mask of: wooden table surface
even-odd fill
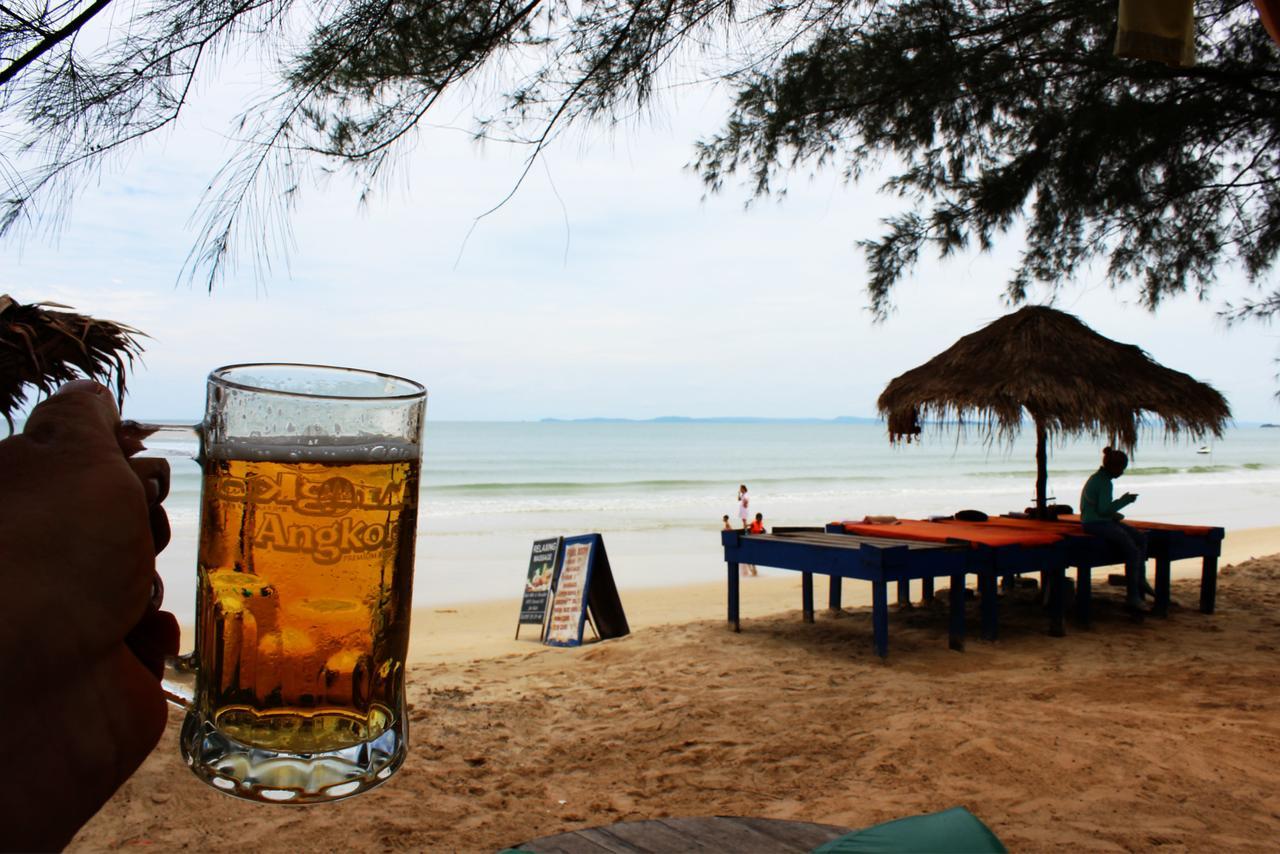
[[[544,837],[510,846],[517,849],[548,854],[666,854],[694,851],[734,852],[738,854],[772,854],[776,852],[808,852],[821,844],[850,832],[847,828],[815,823],[756,818],[718,816],[691,818],[671,818],[619,823],[607,826],[590,828]]]

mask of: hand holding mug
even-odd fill
[[[7,686],[0,704],[0,730],[9,734],[0,747],[0,765],[11,770],[16,785],[0,785],[0,820],[6,843],[20,850],[62,848],[141,763],[161,737],[167,714],[158,678],[164,657],[177,651],[178,631],[172,615],[158,611],[154,556],[169,541],[169,526],[161,504],[169,487],[166,461],[128,459],[135,447],[118,438],[119,417],[110,391],[95,382],[76,380],[33,409],[22,433],[0,441],[0,579],[9,593],[0,606],[0,683]]]

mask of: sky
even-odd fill
[[[368,368],[415,378],[429,388],[429,420],[534,420],[543,418],[695,416],[811,417],[870,416],[884,384],[1011,309],[1001,299],[1020,246],[1009,237],[992,254],[968,253],[940,261],[927,256],[895,289],[896,312],[880,325],[867,313],[866,268],[856,241],[881,234],[880,220],[896,207],[868,182],[851,188],[834,171],[793,173],[786,196],[745,205],[750,193],[735,182],[710,198],[689,168],[694,141],[715,131],[728,110],[724,93],[695,88],[664,99],[658,113],[611,130],[584,129],[554,144],[507,205],[477,223],[476,218],[508,194],[523,166],[524,151],[493,143],[479,145],[455,129],[429,128],[400,162],[394,182],[362,207],[347,180],[305,188],[292,222],[293,251],[260,281],[245,262],[210,292],[178,278],[197,233],[194,218],[202,191],[231,151],[228,120],[255,84],[242,80],[206,87],[175,130],[151,140],[81,191],[62,230],[0,243],[0,288],[21,302],[54,301],[143,330],[145,352],[129,381],[128,418],[199,420],[206,376],[216,366],[249,361],[311,362]],[[1219,303],[1248,293],[1240,273],[1227,269],[1207,304],[1188,296],[1170,300],[1154,315],[1137,305],[1136,290],[1111,291],[1099,275],[1082,277],[1062,290],[1055,303],[1110,338],[1142,346],[1156,361],[1210,383],[1226,395],[1238,422],[1280,421],[1279,329],[1252,323],[1227,330],[1214,315]]]

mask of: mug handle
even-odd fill
[[[149,456],[170,457],[180,457],[193,459],[203,467],[204,455],[204,428],[202,424],[192,425],[179,425],[157,424],[128,420],[121,422],[119,435],[126,445],[135,445],[139,450],[146,451],[143,441],[153,437],[190,440],[194,437],[200,445],[196,456],[174,452],[153,451]],[[164,696],[170,704],[180,709],[189,710],[194,702],[198,671],[198,660],[194,651],[186,654],[166,657],[161,685]],[[153,583],[152,606],[159,610],[163,597],[163,584],[157,574]]]

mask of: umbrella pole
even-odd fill
[[[1037,418],[1036,423],[1036,435],[1037,439],[1036,454],[1037,471],[1036,482],[1035,517],[1042,519],[1047,518],[1046,498],[1047,482],[1047,433],[1042,423]]]

